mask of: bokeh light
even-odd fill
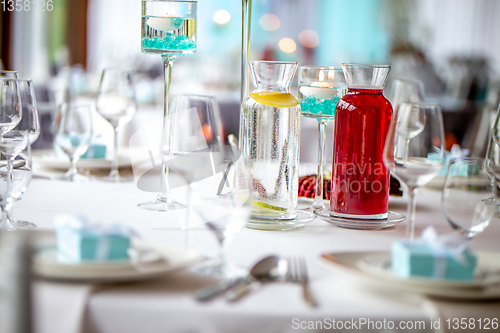
[[[296,44],[294,40],[290,38],[284,38],[280,40],[278,45],[279,45],[280,50],[286,53],[293,53],[296,49]]]
[[[317,33],[315,31],[311,30],[303,30],[298,35],[300,43],[305,47],[310,48],[314,48],[318,46],[319,44],[319,37]]]
[[[280,19],[275,15],[273,14],[264,14],[259,20],[259,24],[262,28],[263,29],[269,31],[274,31],[278,29],[281,25]]]
[[[214,22],[220,25],[222,25],[226,24],[230,21],[231,17],[230,13],[227,10],[221,9],[219,10],[218,10],[214,13],[213,18]]]

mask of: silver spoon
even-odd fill
[[[236,288],[230,290],[224,295],[227,301],[233,302],[238,300],[250,291],[253,283],[261,282],[274,281],[284,277],[288,271],[288,262],[284,259],[277,256],[268,256],[255,264],[251,270],[249,275],[244,283]]]

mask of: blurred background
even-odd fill
[[[344,62],[391,64],[392,68],[386,90],[394,78],[420,79],[424,84],[427,101],[441,104],[444,114],[448,149],[454,142],[470,149],[472,155],[484,155],[490,121],[500,102],[500,18],[500,0],[253,0],[251,24],[251,60],[280,60],[297,61],[302,65],[340,66]],[[133,68],[136,72],[135,80],[139,111],[150,106],[161,106],[163,86],[161,57],[141,53],[140,42],[141,0],[47,0],[43,8],[32,4],[30,9],[8,11],[8,1],[2,2],[3,10],[0,14],[1,68],[19,71],[21,77],[34,79],[44,128],[41,138],[36,143],[39,148],[51,147],[51,117],[62,94],[70,92],[72,96],[92,99],[96,95],[102,68],[119,66]],[[238,132],[239,109],[241,26],[241,0],[198,0],[197,55],[177,58],[173,70],[172,94],[189,93],[214,95],[218,98],[227,134]],[[302,136],[316,143],[316,120],[302,119]],[[310,149],[310,155],[303,150],[301,159],[315,161],[315,149]],[[296,78],[291,92],[296,95]]]

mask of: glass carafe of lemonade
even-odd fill
[[[298,202],[298,173],[300,126],[300,108],[298,100],[290,93],[290,86],[298,65],[296,62],[250,61],[249,65],[254,84],[256,88],[242,103],[240,126],[240,148],[244,157],[248,160],[253,184],[252,194],[253,202],[252,217],[262,219],[287,220],[296,218]]]
[[[383,162],[383,150],[392,114],[392,107],[389,101],[383,96],[382,92],[390,70],[390,66],[378,65],[343,64],[343,70],[348,86],[348,92],[337,104],[335,114],[335,132],[334,141],[330,207],[332,216],[343,218],[360,219],[386,219],[388,215],[389,183],[389,173]]]

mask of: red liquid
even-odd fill
[[[382,90],[362,89],[354,89],[350,88],[345,96],[338,102],[335,114],[335,136],[334,141],[330,207],[331,212],[352,215],[365,215],[382,214],[388,212],[389,187],[390,175],[383,162],[383,153],[385,141],[392,115],[392,107],[390,103],[382,94]]]

